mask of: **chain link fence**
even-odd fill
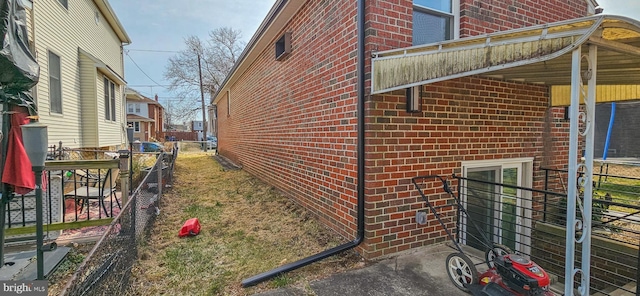
[[[173,170],[179,150],[176,146],[170,154],[166,153],[159,154],[157,160],[153,166],[145,169],[147,174],[137,187],[132,192],[128,200],[123,206],[122,211],[112,222],[69,281],[60,295],[121,295],[128,286],[131,273],[131,269],[137,258],[137,245],[146,238],[145,234],[150,228],[159,212],[158,205],[162,196],[162,192],[171,186],[173,178]]]

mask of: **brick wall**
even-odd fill
[[[316,214],[319,219],[347,238],[354,239],[356,232],[356,189],[357,99],[356,84],[357,42],[356,2],[342,0],[338,1],[308,1],[281,32],[291,32],[292,53],[282,61],[275,61],[274,46],[267,48],[236,84],[231,86],[230,99],[231,105],[224,99],[218,104],[219,136],[220,153],[242,165],[245,170],[286,192],[295,200]],[[407,28],[410,17],[411,1],[378,1],[367,8],[367,39],[377,50],[410,45],[411,33]],[[370,44],[368,52],[374,49]]]
[[[281,32],[291,32],[292,53],[281,61],[275,61],[275,47],[268,47],[230,89],[230,107],[225,98],[218,103],[219,152],[238,163],[247,171],[286,192],[296,201],[310,210],[323,222],[347,238],[354,238],[356,229],[356,175],[357,113],[356,73],[357,59],[356,4],[352,1],[307,1]],[[414,220],[415,210],[424,208],[417,192],[410,184],[410,178],[419,175],[460,173],[460,161],[502,158],[535,157],[534,171],[538,171],[543,150],[543,132],[548,100],[546,87],[471,77],[425,86],[426,96],[421,114],[406,114],[403,91],[366,97],[367,120],[366,177],[366,239],[359,249],[365,257],[372,258],[445,240],[444,232],[430,214],[428,225],[418,226]],[[366,70],[368,79],[371,52],[411,45],[412,0],[394,1],[367,1],[366,18]],[[486,1],[463,1],[462,33],[468,35],[520,26],[495,17],[503,9],[501,5],[485,6]],[[476,5],[480,15],[495,7],[494,18],[476,22],[469,14],[472,5]],[[438,205],[446,203],[449,197],[444,194],[431,192]],[[551,20],[555,9],[544,13],[540,20]],[[470,24],[488,26],[483,32]],[[540,173],[536,173],[536,185],[540,185]],[[566,14],[560,13],[553,20],[564,18]],[[499,26],[487,25],[488,21],[497,22]],[[531,22],[537,16],[528,16],[527,22]],[[538,3],[560,1],[525,1]],[[445,214],[452,215],[451,209],[445,210]],[[491,1],[497,3],[515,1]]]
[[[501,31],[570,19],[585,16],[587,15],[587,1],[583,0],[460,0],[461,4],[460,23],[460,36],[463,37],[479,35],[497,31]]]
[[[445,234],[433,217],[429,215],[431,221],[428,225],[418,226],[413,218],[416,210],[426,208],[424,203],[409,179],[419,175],[443,175],[460,174],[461,161],[534,157],[535,185],[542,186],[543,177],[538,173],[543,149],[544,116],[548,106],[547,87],[519,83],[469,77],[424,86],[423,113],[406,113],[405,102],[403,91],[373,97],[368,128],[367,151],[367,174],[376,181],[367,184],[367,235],[372,243],[366,247],[371,257],[388,254],[414,247],[435,243],[446,239]],[[440,194],[428,197],[439,205],[444,204],[450,197]],[[448,229],[454,230],[453,223]]]

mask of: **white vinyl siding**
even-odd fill
[[[38,107],[41,114],[51,114],[51,116],[40,116],[40,122],[48,125],[49,143],[57,145],[60,140],[64,146],[73,148],[114,146],[122,144],[125,138],[121,132],[126,120],[122,104],[122,86],[115,82],[116,122],[104,120],[103,97],[103,76],[97,68],[96,62],[89,58],[83,58],[79,51],[84,51],[105,64],[119,76],[124,77],[123,63],[121,49],[121,42],[107,21],[95,22],[95,13],[99,10],[93,0],[81,0],[69,1],[68,9],[64,8],[58,0],[42,0],[34,3],[34,25],[36,34],[29,37],[35,38],[36,56],[41,69],[39,77],[49,77],[48,54],[49,49],[60,57],[61,63],[60,68],[61,72],[62,114],[53,113],[49,100],[49,79],[41,79],[37,85]],[[99,84],[95,83],[99,78]]]
[[[97,147],[98,129],[96,120],[97,116],[97,106],[96,101],[92,99],[95,95],[97,88],[95,81],[96,81],[97,72],[95,68],[94,63],[91,59],[83,55],[80,55],[80,97],[80,109],[73,111],[78,111],[78,116],[81,116],[82,127],[80,131],[82,147]]]
[[[113,140],[121,135],[121,129],[123,133],[126,123],[120,124],[120,121],[126,122],[126,119],[119,118],[123,120],[113,121],[105,119],[104,115],[108,106],[105,105],[104,99],[105,87],[104,80],[107,77],[99,71],[95,82],[98,86],[97,94],[98,94],[97,104],[98,108],[97,113],[101,115],[96,118],[98,125],[98,132],[99,136],[97,140],[98,142],[98,147],[117,145],[122,143],[114,143]],[[114,89],[115,93],[114,98],[122,98],[122,91],[124,87],[116,84]],[[123,110],[122,100],[116,99],[116,110]]]

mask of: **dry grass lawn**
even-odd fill
[[[243,171],[224,171],[209,153],[196,152],[192,153],[181,153],[177,159],[173,189],[164,195],[160,203],[161,212],[146,243],[139,247],[139,258],[132,271],[133,277],[131,295],[247,295],[270,289],[291,285],[306,288],[310,280],[327,276],[335,272],[363,266],[362,261],[350,250],[250,288],[242,288],[240,283],[243,279],[317,253],[347,241],[322,226],[303,209],[283,196],[280,192]],[[183,223],[192,216],[198,218],[202,227],[201,233],[196,237],[178,238],[178,232]]]

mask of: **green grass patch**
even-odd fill
[[[329,231],[315,220],[312,215],[279,193],[280,191],[262,182],[243,171],[223,171],[211,155],[204,153],[186,153],[182,151],[176,161],[175,181],[172,187],[160,201],[161,214],[157,218],[148,241],[139,246],[139,258],[132,270],[133,279],[129,295],[247,295],[262,290],[291,285],[352,267],[359,262],[356,256],[337,256],[332,259],[319,262],[266,283],[247,289],[241,287],[241,280],[320,252],[346,242],[343,238]],[[179,238],[177,234],[185,220],[193,217],[198,218],[202,228],[198,236]]]

